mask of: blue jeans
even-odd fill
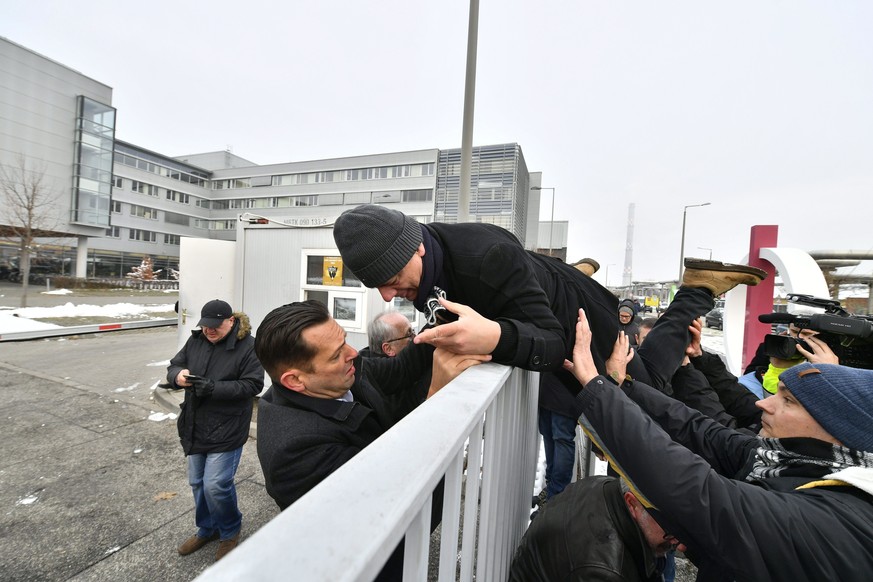
[[[564,490],[571,480],[574,466],[576,420],[569,417],[539,407],[539,430],[543,437],[546,461],[547,498],[551,498]]]
[[[241,457],[242,447],[231,451],[218,453],[194,454],[188,456],[188,476],[195,502],[195,522],[198,528],[197,536],[209,538],[217,531],[222,541],[233,538],[240,531],[242,515],[238,508],[234,479]]]

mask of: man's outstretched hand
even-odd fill
[[[619,331],[618,337],[614,345],[613,351],[606,363],[606,368],[607,374],[620,383],[623,382],[627,374],[626,370],[628,364],[634,356],[634,350],[630,346],[629,338],[624,331]]]
[[[433,354],[433,364],[431,382],[427,397],[428,399],[468,368],[489,361],[492,357],[489,355],[481,355],[457,354],[441,348],[436,348]]]
[[[579,308],[579,316],[575,327],[576,337],[573,352],[573,361],[564,360],[564,368],[571,372],[582,385],[585,385],[599,374],[594,363],[590,348],[592,335],[584,310]]]
[[[690,357],[693,358],[703,356],[703,351],[701,345],[701,340],[703,323],[700,318],[696,318],[688,328],[690,336],[690,342],[686,349],[686,357]]]
[[[441,305],[459,317],[457,321],[448,323],[424,330],[413,339],[414,343],[425,343],[459,354],[477,355],[482,354],[489,354],[494,351],[500,338],[500,326],[497,322],[487,319],[468,306],[440,298]]]

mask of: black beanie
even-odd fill
[[[373,288],[382,285],[402,270],[413,256],[422,242],[421,226],[418,222],[398,211],[379,205],[367,204],[346,211],[337,218],[333,230],[334,239],[345,264],[366,287]]]

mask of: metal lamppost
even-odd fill
[[[706,206],[712,204],[709,202],[704,203],[684,206],[683,213],[683,218],[681,236],[679,272],[678,283],[681,284],[684,265],[684,247],[685,241],[686,219],[687,209],[689,208]]]
[[[553,251],[553,244],[552,240],[554,221],[555,192],[555,187],[549,187],[533,186],[529,189],[538,191],[547,190],[551,190],[552,194],[551,209],[551,213],[548,246],[549,244],[549,257],[554,256]]]
[[[608,283],[609,267],[611,266],[615,266],[615,264],[607,264],[606,266],[604,287],[608,288]]]
[[[696,247],[700,250],[710,251],[709,252],[709,258],[711,261],[712,257],[712,250],[711,248],[701,247]]]

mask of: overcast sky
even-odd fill
[[[751,225],[779,224],[779,245],[810,250],[873,250],[873,3],[866,1],[613,2],[572,0],[481,0],[474,145],[519,142],[530,171],[543,171],[543,185],[556,188],[555,217],[570,220],[569,260],[591,256],[610,268],[610,283],[619,284],[624,263],[628,204],[636,203],[633,279],[668,279],[677,277],[683,206],[710,202],[711,206],[687,210],[686,254],[738,262],[747,252]],[[420,149],[460,147],[463,104],[468,7],[467,1],[353,0],[311,2],[153,0],[149,2],[3,0],[0,34],[113,87],[118,138],[171,156],[226,149],[260,164]],[[551,199],[545,191],[541,216],[548,221]],[[855,272],[871,272],[866,261]]]

